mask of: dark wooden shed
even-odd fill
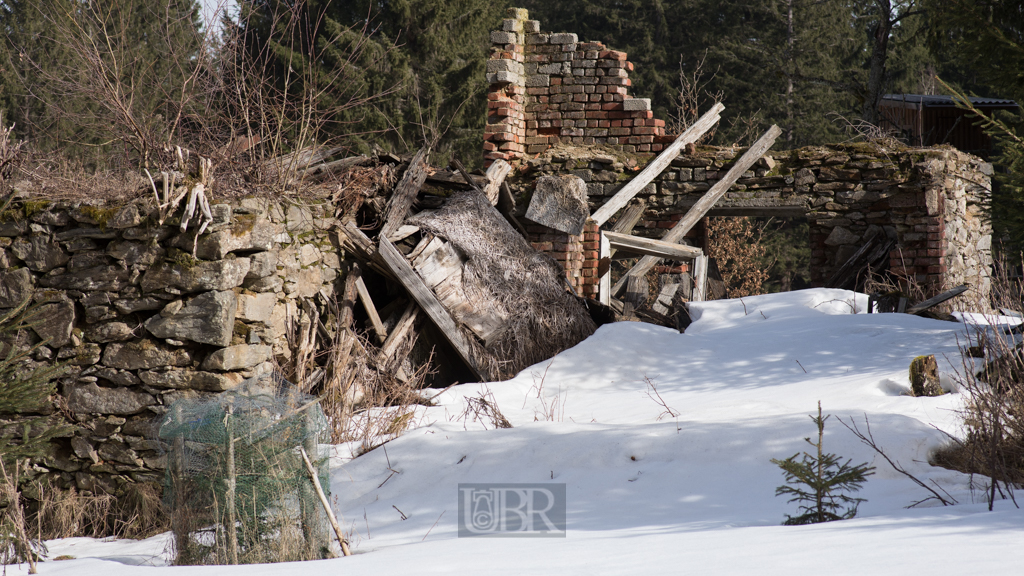
[[[940,95],[888,94],[880,102],[881,127],[897,129],[911,146],[932,146],[947,143],[963,151],[985,155],[992,149],[991,138],[986,135],[980,127],[975,125],[976,120],[970,112],[957,107],[952,97]],[[996,110],[1019,110],[1019,105],[1013,100],[993,98],[970,97],[972,104],[986,114]]]

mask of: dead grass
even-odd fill
[[[141,539],[169,530],[169,521],[162,503],[160,487],[153,483],[136,483],[126,484],[117,495],[80,493],[73,487],[63,491],[51,483],[37,485],[36,490],[40,496],[36,510],[32,515],[31,522],[43,539],[78,537],[113,537]]]

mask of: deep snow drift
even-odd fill
[[[900,574],[911,570],[930,574],[1017,573],[1024,532],[1024,513],[1005,501],[989,513],[979,484],[972,492],[968,476],[927,465],[928,454],[958,432],[958,375],[965,372],[958,346],[977,325],[994,320],[968,315],[968,324],[937,321],[900,314],[864,314],[868,297],[848,291],[817,289],[691,305],[697,320],[683,333],[637,322],[606,325],[585,342],[502,383],[459,385],[437,396],[436,405],[417,412],[417,427],[384,447],[352,460],[349,446],[337,446],[331,490],[356,555],[329,561],[236,567],[142,568],[166,563],[167,535],[141,542],[103,542],[79,538],[50,542],[50,558],[66,553],[76,560],[40,563],[40,574],[111,575],[140,573],[239,574],[254,575],[480,573],[634,574],[642,571],[711,574]],[[878,468],[857,496],[865,498],[856,519],[804,527],[780,526],[797,508],[773,493],[784,477],[770,461],[805,450],[804,438],[817,432],[809,417],[820,400],[827,415],[825,450]],[[457,538],[457,484],[473,482],[553,482],[567,485],[567,537],[555,539]],[[931,500],[911,510],[905,507],[930,495],[894,470],[836,421],[869,422],[879,446],[922,481],[940,486],[960,503],[949,508]],[[909,397],[908,362],[920,354],[936,354],[949,394],[934,398]],[[499,429],[466,411],[466,399],[482,396],[494,401],[514,428]]]

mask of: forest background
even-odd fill
[[[205,23],[196,0],[0,0],[0,110],[3,126],[14,126],[11,136],[36,153],[90,170],[157,165],[171,145],[208,153],[245,144],[253,154],[280,155],[313,143],[345,147],[350,152],[407,152],[431,143],[435,164],[456,158],[472,168],[481,165],[481,139],[486,119],[485,64],[489,54],[489,31],[498,28],[508,6],[524,7],[549,32],[569,31],[627,53],[637,69],[631,74],[633,95],[651,98],[656,115],[678,125],[719,98],[727,107],[712,144],[744,145],[773,123],[785,130],[776,149],[840,142],[868,133],[879,123],[878,102],[885,93],[944,94],[939,78],[960,93],[1024,101],[1024,0],[564,0],[557,2],[489,0],[244,0],[225,5],[215,24]],[[992,159],[1001,167],[996,193],[997,232],[1005,239],[1004,252],[1015,254],[1024,246],[1024,120],[1009,114],[990,127],[998,145]],[[766,223],[766,258],[777,261],[769,288],[799,288],[805,283],[806,249],[792,239],[806,236],[805,223]]]

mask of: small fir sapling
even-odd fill
[[[804,440],[816,449],[816,454],[798,453],[784,460],[774,459],[770,460],[784,471],[786,484],[776,489],[776,495],[792,495],[788,503],[799,502],[800,516],[788,516],[783,525],[801,525],[853,518],[856,514],[859,503],[866,500],[848,496],[845,492],[856,492],[873,472],[874,468],[865,463],[850,467],[851,459],[841,464],[841,457],[823,452],[823,434],[825,421],[832,415],[823,417],[819,400],[817,417],[810,416],[818,427],[818,438],[816,443],[809,438]]]

